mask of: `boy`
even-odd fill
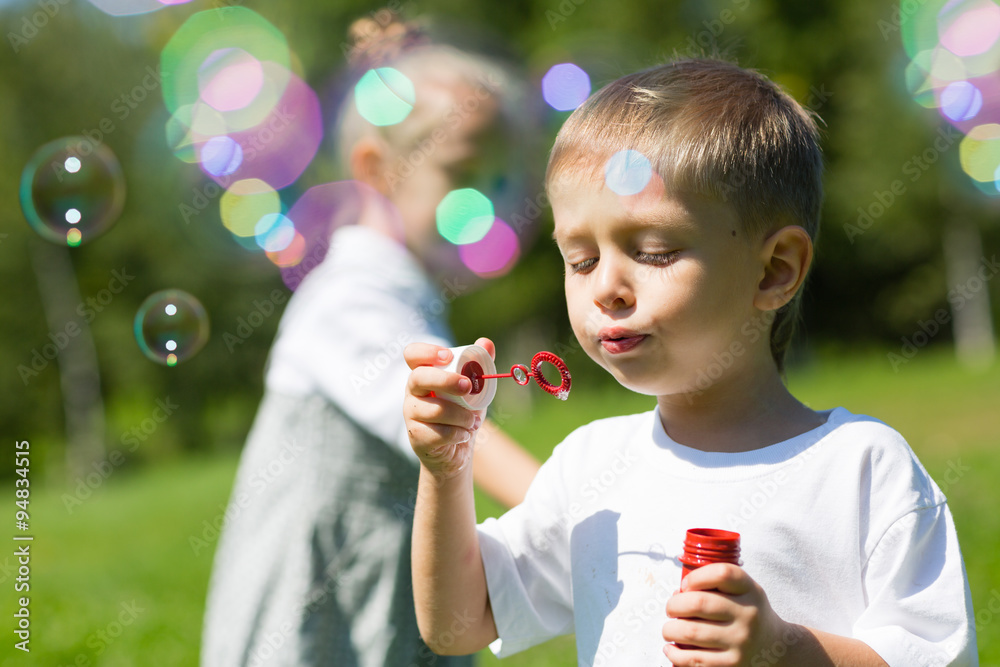
[[[800,291],[812,258],[821,200],[821,158],[811,115],[762,76],[721,61],[685,60],[626,76],[596,93],[568,119],[555,141],[546,178],[555,218],[555,239],[565,261],[567,306],[574,333],[587,353],[628,389],[658,397],[651,413],[595,421],[569,435],[539,472],[523,503],[500,518],[475,525],[470,469],[471,445],[483,417],[435,397],[430,392],[467,393],[469,379],[433,367],[451,354],[431,345],[410,345],[405,354],[412,371],[403,408],[410,439],[422,465],[413,540],[413,573],[418,622],[426,642],[438,652],[467,653],[489,645],[503,656],[575,631],[580,665],[653,665],[668,659],[673,665],[976,665],[971,599],[951,516],[943,496],[899,434],[879,421],[838,409],[815,413],[791,396],[780,378]],[[686,528],[725,528],[742,532],[742,565],[708,564],[680,581],[679,555]],[[652,167],[649,180],[622,188],[621,150],[639,151]],[[642,173],[643,160],[629,153],[626,186]]]

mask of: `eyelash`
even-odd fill
[[[669,266],[674,260],[679,252],[678,249],[664,253],[655,253],[637,252],[635,256],[636,261],[662,267]],[[596,258],[590,258],[581,262],[573,264],[569,264],[570,269],[575,273],[587,270],[593,266],[597,260]]]

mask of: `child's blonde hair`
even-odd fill
[[[547,188],[555,190],[560,176],[603,177],[604,163],[617,152],[628,148],[642,153],[661,177],[668,192],[686,192],[708,196],[732,206],[751,240],[790,224],[801,225],[815,242],[817,236],[822,196],[822,159],[814,116],[764,76],[731,63],[709,59],[685,59],[664,64],[620,78],[594,94],[570,116],[558,134],[550,156],[546,178]],[[783,370],[784,358],[792,336],[801,298],[801,292],[775,313],[770,340],[771,353],[779,370]]]
[[[378,136],[399,154],[412,153],[417,160],[420,144],[429,141],[433,130],[443,126],[451,129],[466,117],[477,112],[483,102],[497,105],[498,120],[516,134],[525,121],[525,114],[517,114],[517,105],[523,104],[525,95],[523,86],[504,65],[488,57],[434,41],[421,21],[404,21],[394,12],[382,9],[376,19],[365,18],[355,21],[348,30],[353,45],[347,57],[355,80],[368,69],[391,66],[411,79],[418,88],[412,111],[402,122],[378,128],[362,118],[355,105],[353,92],[349,92],[342,106],[337,130],[341,165],[346,172],[352,145],[363,136]]]

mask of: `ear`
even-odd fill
[[[762,311],[771,311],[776,310],[791,301],[804,282],[813,257],[813,243],[805,229],[791,224],[776,231],[763,240],[760,257],[763,265],[764,273],[758,285],[753,304]]]
[[[364,137],[355,144],[350,153],[349,160],[349,166],[352,178],[368,185],[384,195],[388,195],[388,186],[386,177],[388,154],[385,144],[374,137]]]

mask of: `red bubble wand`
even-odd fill
[[[547,351],[540,351],[534,355],[531,361],[530,368],[522,364],[516,364],[512,366],[509,373],[499,374],[481,374],[482,367],[477,364],[479,372],[474,369],[463,369],[463,374],[467,375],[472,380],[474,388],[483,385],[478,380],[506,378],[513,378],[517,384],[523,386],[527,384],[529,379],[533,379],[543,390],[561,400],[567,400],[571,386],[571,376],[565,362],[555,354]],[[554,366],[559,372],[561,380],[560,385],[554,385],[546,379],[540,369],[541,363],[548,363]]]

